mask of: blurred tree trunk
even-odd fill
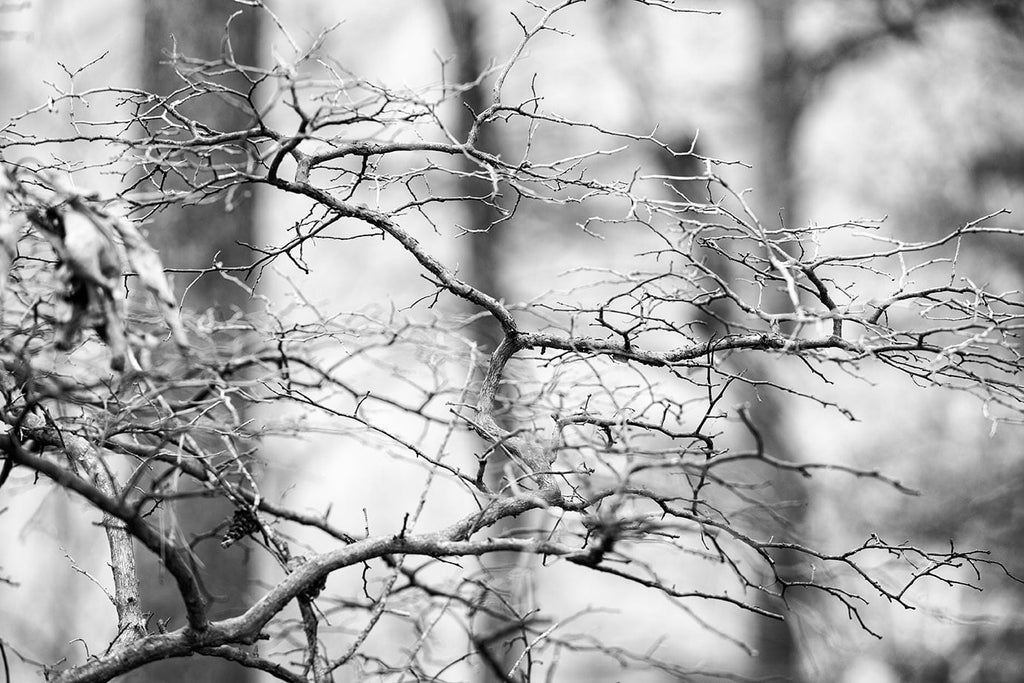
[[[783,226],[794,226],[801,220],[794,146],[797,125],[805,107],[803,75],[792,49],[789,28],[793,5],[789,0],[768,0],[756,3],[759,38],[759,77],[755,86],[756,108],[759,120],[755,209],[766,230],[776,230]],[[758,618],[754,645],[758,652],[756,676],[801,680],[799,643],[796,638],[794,609],[805,596],[787,593],[786,602],[765,596],[763,606],[786,616],[786,622]],[[762,439],[766,452],[782,460],[794,460],[794,454],[789,442],[786,411],[774,390],[756,391],[749,405],[748,417]],[[774,472],[773,490],[766,494],[768,504],[777,507],[784,520],[782,533],[775,532],[776,540],[798,541],[810,495],[799,477],[788,472]],[[773,554],[779,576],[784,582],[803,579],[793,553],[779,552]],[[773,380],[772,362],[768,359],[753,370],[758,378]],[[767,306],[777,313],[793,306],[780,292]]]
[[[488,609],[479,614],[472,636],[474,646],[480,657],[480,683],[507,681],[507,674],[523,649],[514,642],[517,623],[529,608],[522,604],[522,592],[517,583],[516,567],[524,557],[517,553],[493,553],[480,560],[483,570],[491,576],[490,584],[501,592],[501,596],[483,595],[480,603]],[[465,163],[466,174],[460,178],[456,194],[479,198],[463,203],[466,229],[473,232],[464,236],[467,252],[460,275],[474,286],[500,300],[507,297],[502,278],[503,264],[509,246],[506,239],[510,224],[500,204],[500,197],[491,197],[493,186],[489,179],[479,173],[480,168],[467,159]],[[483,4],[469,0],[442,0],[442,6],[455,53],[448,79],[450,84],[476,83],[464,91],[452,124],[452,131],[459,140],[465,140],[477,115],[489,106],[489,80],[480,76],[491,66],[480,48],[483,31],[487,30],[482,21]],[[501,331],[491,316],[483,316],[469,331],[483,353],[491,353],[500,339]],[[499,448],[490,455],[485,481],[492,491],[501,491],[507,460]],[[489,153],[500,156],[502,145],[495,126],[485,124],[480,127],[475,147]],[[495,538],[510,533],[523,521],[507,518],[491,528]],[[501,404],[495,408],[495,417],[504,429],[515,430],[514,419]],[[502,402],[503,394],[500,390],[496,401]]]
[[[768,0],[755,3],[758,15],[759,49],[757,56],[760,71],[756,88],[757,111],[759,116],[758,151],[758,164],[759,174],[756,194],[760,220],[773,227],[778,227],[780,213],[786,226],[799,219],[800,208],[797,188],[794,145],[797,126],[805,107],[805,93],[804,72],[792,48],[789,32],[793,3],[782,0]]]
[[[145,0],[142,76],[143,86],[151,92],[166,95],[187,85],[168,62],[173,49],[182,56],[213,60],[220,59],[224,49],[225,26],[229,17],[244,7],[229,0]],[[237,242],[250,242],[254,235],[254,204],[252,196],[236,196],[229,198],[219,197],[213,202],[179,208],[158,217],[150,235],[163,248],[161,255],[167,267],[208,267],[216,260],[228,265],[239,265],[251,260],[251,251]],[[229,286],[217,274],[205,276],[191,286],[186,304],[197,310],[215,307],[222,316],[229,317],[233,308],[248,309],[248,296],[240,287]],[[188,113],[220,131],[240,129],[252,124],[252,116],[227,99],[206,96],[192,100],[188,105]],[[260,12],[250,7],[232,19],[230,35],[232,52],[237,63],[254,66],[259,60]],[[245,89],[240,77],[234,82],[225,77],[229,84]]]
[[[225,26],[231,14],[245,9],[231,21],[230,40],[236,62],[252,66],[258,62],[261,13],[253,8],[245,8],[228,0],[146,0],[144,6],[142,84],[150,92],[166,95],[186,85],[169,62],[172,49],[184,56],[215,60],[223,55]],[[228,265],[244,264],[251,254],[236,242],[254,242],[255,216],[253,196],[216,197],[212,202],[178,208],[155,215],[149,234],[168,267],[208,268],[216,260]],[[241,612],[255,575],[241,545],[225,550],[218,545],[219,536],[212,536],[195,545],[196,557],[211,597],[211,618],[221,618]],[[146,667],[136,681],[243,682],[255,679],[246,668],[219,658],[174,659]],[[212,273],[191,285],[185,306],[198,311],[213,309],[221,319],[250,308],[248,295],[240,288]],[[189,505],[187,501],[175,506],[170,517],[180,526],[187,540],[209,532],[231,515],[231,506],[204,499],[202,505]],[[208,96],[194,100],[188,113],[218,130],[232,130],[252,125],[251,115],[225,101]],[[150,593],[158,596],[148,607],[159,618],[177,614],[171,626],[180,625],[182,610],[174,583],[160,573],[159,565],[154,561],[143,567],[143,582],[150,584]]]
[[[464,227],[475,232],[465,236],[468,254],[461,275],[476,287],[500,299],[505,290],[500,276],[505,246],[503,242],[509,224],[499,222],[504,216],[497,197],[486,199],[493,192],[490,179],[467,175],[460,178],[460,194],[485,199],[463,203],[467,221]],[[452,131],[459,140],[465,140],[475,117],[489,105],[488,79],[480,79],[490,64],[480,50],[481,9],[470,0],[441,0],[455,53],[449,80],[453,84],[480,82],[464,91],[452,125]],[[486,350],[492,350],[500,338],[500,330],[489,316],[473,329],[477,342]],[[500,154],[501,146],[496,127],[492,125],[482,125],[475,147],[492,154]],[[481,168],[467,160],[465,164],[467,173],[480,172]]]

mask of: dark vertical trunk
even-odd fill
[[[500,222],[503,216],[498,197],[488,198],[493,190],[491,182],[481,168],[467,161],[465,171],[477,174],[460,178],[457,193],[482,199],[463,203],[467,230],[476,231],[464,237],[468,254],[461,275],[474,286],[498,298],[505,292],[501,278],[501,264],[505,247],[503,239],[509,224]],[[441,0],[455,51],[455,55],[449,80],[454,84],[475,82],[488,67],[488,59],[481,53],[479,45],[481,26],[480,9],[469,0]],[[474,117],[489,106],[489,92],[486,79],[464,92],[452,124],[453,131],[458,139],[465,140],[471,128]],[[488,318],[474,329],[476,340],[485,350],[492,350],[499,340],[500,331],[494,321]],[[500,140],[494,124],[480,126],[475,146],[479,149],[492,154],[500,154]]]
[[[227,0],[145,0],[142,79],[145,89],[165,96],[187,85],[167,62],[171,53],[215,61],[224,54],[224,29],[229,16],[244,8],[231,22],[230,39],[235,62],[252,65],[258,61],[260,13]],[[168,267],[208,268],[216,261],[229,266],[244,264],[251,254],[237,242],[254,242],[254,201],[244,187],[231,196],[214,195],[194,206],[174,207],[154,216],[149,235]],[[216,619],[242,612],[256,575],[241,544],[224,550],[213,536],[194,546],[204,583],[211,594],[211,616]],[[252,680],[249,670],[231,662],[210,658],[186,658],[150,665],[129,680],[145,681],[238,682]],[[249,308],[247,293],[217,274],[208,274],[191,284],[185,307],[198,311],[212,309],[222,319]],[[168,515],[188,541],[213,529],[231,515],[230,506],[222,499],[190,498],[175,505]],[[252,116],[236,103],[207,94],[189,103],[184,113],[219,131],[243,129],[253,124]],[[148,585],[149,605],[155,619],[171,619],[171,627],[181,624],[182,611],[175,587],[153,560],[143,567],[143,582]],[[230,85],[244,89],[243,80],[226,77]],[[178,288],[191,283],[192,277],[177,282]],[[183,189],[180,184],[172,187],[170,179],[164,189]]]
[[[228,18],[243,7],[228,0],[145,0],[142,78],[144,88],[163,96],[188,86],[168,62],[173,51],[184,56],[212,60],[220,59],[224,51],[224,30]],[[210,267],[216,260],[228,266],[245,264],[252,253],[237,242],[251,242],[254,235],[254,201],[247,188],[239,188],[238,192],[230,197],[218,196],[197,205],[178,208],[158,216],[150,235],[160,249],[166,267]],[[189,101],[182,109],[185,113],[219,131],[243,129],[253,124],[253,116],[237,101],[212,95],[205,95]],[[217,274],[207,274],[190,287],[186,305],[197,310],[215,307],[221,316],[229,316],[233,306],[245,311],[248,297],[240,287],[230,285]],[[254,9],[247,9],[232,19],[230,33],[231,47],[236,63],[255,65],[259,57],[260,14]],[[218,81],[245,92],[246,84],[240,75],[218,77]],[[213,161],[222,161],[230,154],[242,154],[237,147]]]
[[[499,299],[505,298],[502,269],[507,243],[506,236],[509,224],[499,202],[501,197],[492,197],[493,185],[482,169],[467,160],[464,171],[476,175],[463,175],[459,181],[458,194],[478,198],[463,204],[465,228],[474,232],[464,237],[467,251],[461,276],[476,287]],[[522,649],[514,641],[517,629],[508,627],[517,621],[520,600],[510,571],[521,558],[517,553],[495,553],[480,562],[489,576],[488,585],[501,592],[500,596],[482,596],[482,603],[487,609],[478,616],[473,635],[473,644],[480,656],[479,681],[486,683],[503,681]],[[455,52],[449,79],[452,84],[476,83],[490,64],[481,51],[481,13],[483,4],[468,0],[441,0]],[[463,93],[451,127],[459,140],[466,140],[476,116],[490,104],[486,78]],[[484,317],[470,330],[474,340],[485,353],[492,351],[500,339],[501,330],[490,317]],[[475,145],[480,150],[497,155],[501,153],[501,142],[494,124],[484,124],[479,130]],[[506,462],[496,449],[488,464],[487,484],[494,491],[500,490]],[[513,430],[512,419],[500,404],[495,411],[495,418],[507,429]],[[512,530],[513,521],[507,519],[491,528],[492,535],[499,536]],[[495,400],[502,402],[502,391]]]
[[[794,155],[795,132],[804,104],[800,74],[788,32],[792,5],[788,0],[769,0],[756,3],[760,35],[760,73],[756,92],[759,123],[758,177],[755,210],[767,230],[796,226],[801,217],[798,196]],[[796,681],[801,679],[799,645],[794,636],[794,610],[803,596],[787,593],[785,602],[765,597],[765,607],[786,615],[787,623],[760,619],[754,645],[759,652],[756,675],[765,677],[774,676]],[[787,433],[785,408],[773,390],[765,389],[750,401],[749,416],[769,454],[784,460],[794,460]],[[803,525],[809,494],[802,482],[791,473],[775,472],[770,504],[777,506],[785,520],[784,528],[770,530],[777,540],[795,540]],[[784,581],[800,579],[798,560],[792,553],[772,553],[779,577]],[[788,311],[793,306],[784,293],[780,292],[764,302],[771,312]],[[763,379],[773,379],[771,363],[767,362],[752,370]]]
[[[760,71],[756,89],[756,105],[759,116],[758,153],[758,182],[756,194],[759,217],[767,227],[779,227],[780,212],[785,225],[791,225],[800,218],[794,155],[794,142],[796,127],[805,105],[800,69],[792,48],[788,28],[792,11],[792,4],[784,0],[767,0],[756,3],[760,33],[759,52],[758,56]]]

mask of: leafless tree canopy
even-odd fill
[[[794,224],[752,210],[749,191],[727,182],[734,163],[670,147],[649,131],[615,131],[595,120],[571,120],[546,105],[541,63],[524,61],[535,40],[559,40],[580,0],[517,9],[520,41],[481,76],[491,95],[464,138],[447,127],[465,84],[452,81],[440,56],[436,88],[399,90],[351,74],[313,41],[293,37],[274,15],[280,53],[273,69],[236,64],[228,42],[218,60],[170,54],[182,85],[166,97],[114,86],[82,91],[69,87],[0,128],[3,167],[2,480],[23,475],[70,492],[100,513],[109,546],[119,627],[108,649],[45,666],[50,681],[104,681],[157,660],[195,655],[226,658],[286,680],[453,680],[460,667],[496,667],[499,649],[518,653],[506,680],[533,680],[573,652],[684,676],[713,674],[642,651],[630,652],[574,629],[574,616],[537,607],[510,610],[475,558],[497,552],[517,552],[540,578],[553,567],[657,591],[686,611],[711,602],[764,619],[785,619],[759,606],[758,595],[813,594],[842,606],[864,630],[874,631],[861,608],[875,598],[913,607],[907,592],[917,583],[974,584],[983,573],[1004,571],[997,557],[953,544],[933,548],[872,535],[851,548],[778,541],[784,516],[763,501],[766,483],[778,476],[816,477],[826,469],[907,495],[914,491],[885,473],[829,462],[782,460],[766,448],[744,404],[765,393],[846,413],[828,384],[839,376],[900,376],[919,386],[970,392],[993,420],[1020,420],[1022,293],[990,286],[969,257],[973,241],[1024,237],[986,215],[924,242],[897,239],[888,223]],[[148,217],[193,203],[222,202],[251,191],[294,196],[304,213],[251,246],[249,263],[206,262],[174,275],[180,285],[202,276],[252,291],[260,312],[223,320],[178,308],[143,233]],[[332,444],[407,463],[408,477],[425,482],[397,529],[345,528],[299,501],[262,493],[261,463],[312,435],[333,435]],[[503,301],[462,278],[453,249],[489,225],[462,225],[459,209],[475,201],[518,227],[543,220],[548,253],[573,249],[563,288],[523,302]],[[365,306],[348,312],[332,306],[330,293],[291,290],[286,305],[261,297],[260,282],[274,273],[308,272],[315,248],[362,241],[383,252],[399,248],[420,285],[408,306],[382,305],[393,293],[363,286],[364,272],[345,275]],[[190,547],[213,537],[229,552],[263,553],[278,568],[242,614],[216,615]],[[175,582],[187,617],[182,624],[149,614],[135,572],[135,552],[154,554]],[[180,533],[173,510],[215,499],[229,499],[236,513],[202,535]],[[210,97],[248,113],[245,130],[216,130],[190,113]],[[689,159],[698,176],[667,177],[643,165],[657,151]],[[465,639],[459,654],[439,658],[430,643],[443,623],[459,624]],[[443,528],[420,519],[437,495],[467,513]],[[32,123],[69,107],[75,118],[63,137],[36,135]],[[363,568],[364,588],[358,595],[331,590],[327,577],[347,567]],[[809,569],[798,583],[782,577],[772,558],[779,549],[792,550]],[[713,566],[725,588],[706,591],[677,570],[683,566]],[[502,333],[494,349],[477,348],[468,330],[485,317]],[[368,646],[375,631],[400,622],[396,646],[385,656]],[[118,178],[117,196],[100,196],[82,180],[103,173]],[[476,148],[485,129],[500,129],[505,148],[499,157]],[[467,172],[489,189],[477,197],[454,192]],[[474,627],[484,614],[501,615],[506,628],[484,634]],[[498,538],[488,530],[507,517],[521,522]],[[649,0],[645,12],[681,12],[672,3]],[[487,468],[506,462],[497,489]],[[787,371],[757,376],[765,360]],[[695,628],[720,630],[694,612]],[[113,119],[90,118],[114,106]]]

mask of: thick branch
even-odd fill
[[[73,491],[81,496],[102,512],[123,522],[124,529],[160,558],[176,581],[186,609],[190,630],[203,631],[207,626],[206,603],[198,578],[194,575],[187,548],[183,548],[138,517],[136,511],[120,499],[105,494],[97,485],[91,484],[55,462],[26,451],[10,434],[0,435],[0,448],[14,461],[46,476],[63,488]],[[60,433],[44,424],[42,418],[28,414],[22,422],[22,428],[27,436],[52,448],[63,449],[74,437]],[[126,593],[126,601],[130,595],[129,588]]]

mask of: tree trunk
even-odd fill
[[[165,95],[187,86],[169,62],[174,51],[183,56],[214,60],[222,56],[226,21],[242,7],[230,0],[145,0],[142,78],[143,86],[150,92]],[[175,209],[157,216],[150,236],[159,248],[166,267],[210,267],[216,260],[228,266],[245,264],[252,255],[249,249],[237,243],[251,241],[255,234],[253,197],[247,191],[240,196],[218,196],[205,203]],[[204,276],[190,286],[186,305],[198,311],[213,307],[224,317],[230,316],[233,307],[246,311],[248,296],[241,288],[229,285],[216,274]],[[219,131],[242,129],[252,124],[252,116],[229,100],[208,95],[190,100],[185,112]],[[232,19],[230,33],[231,47],[236,63],[255,65],[259,58],[260,12],[249,8]],[[234,81],[227,77],[228,84],[243,88],[240,77]]]
[[[243,10],[230,24],[230,42],[235,62],[251,66],[258,62],[261,12],[224,0],[145,0],[142,78],[144,89],[160,95],[172,94],[186,85],[169,62],[173,53],[209,60],[220,59],[224,51],[225,24],[233,13]],[[237,242],[253,243],[255,215],[253,196],[240,193],[234,196],[215,195],[194,206],[176,207],[155,215],[149,234],[167,267],[208,268],[217,261],[228,266],[245,264],[252,254]],[[229,549],[221,548],[216,534],[194,546],[205,584],[211,595],[211,617],[218,618],[241,613],[256,575],[241,544]],[[249,670],[226,660],[189,657],[150,665],[131,680],[145,681],[240,682],[255,680]],[[178,282],[178,288],[189,284],[185,307],[198,311],[213,309],[220,319],[250,308],[247,292],[213,272],[192,283],[193,277]],[[221,498],[211,499],[188,499],[174,506],[167,517],[178,525],[187,541],[211,531],[232,515],[231,506]],[[187,114],[219,131],[236,130],[251,126],[252,115],[220,98],[207,95],[189,102]],[[163,575],[154,557],[143,568],[143,580],[152,596],[147,607],[157,619],[172,618],[171,627],[181,624],[182,612],[173,582]]]
[[[759,218],[768,230],[778,230],[782,225],[795,226],[800,217],[794,153],[796,127],[804,107],[802,90],[788,31],[792,4],[779,0],[756,2],[760,35],[759,58],[760,76],[755,87],[760,128],[758,139],[758,177],[755,207]],[[799,646],[794,633],[795,617],[793,608],[803,596],[787,593],[785,602],[765,597],[763,607],[783,613],[787,622],[758,619],[755,646],[759,653],[756,674],[761,677],[776,677],[794,681],[801,680]],[[778,458],[791,461],[794,457],[787,433],[786,410],[774,390],[766,389],[750,400],[748,416],[761,437],[766,452]],[[768,504],[777,506],[786,523],[785,529],[771,529],[777,540],[798,540],[808,502],[808,490],[795,474],[776,471]],[[779,576],[782,580],[798,580],[800,573],[792,553],[779,552],[773,554]],[[792,309],[792,302],[781,292],[766,306],[774,312]],[[768,360],[753,369],[760,378],[772,380],[772,363]]]
[[[478,616],[472,638],[479,657],[479,683],[496,683],[504,681],[522,649],[515,641],[519,616],[525,613],[514,570],[524,557],[518,552],[493,553],[481,560],[482,570],[489,575],[488,585],[499,592],[501,596],[481,595],[482,610]],[[467,139],[476,116],[490,105],[487,80],[480,77],[489,65],[480,49],[482,5],[471,0],[441,0],[455,53],[450,84],[477,83],[464,92],[452,126],[453,132],[461,142]],[[468,252],[461,275],[472,285],[500,300],[506,298],[506,289],[502,281],[502,266],[508,246],[506,236],[510,226],[500,205],[500,197],[465,202],[465,228],[474,232],[465,237]],[[482,170],[467,160],[465,166],[467,174],[459,178],[458,195],[488,198],[493,191],[492,181],[480,174],[467,175]],[[485,316],[470,329],[473,339],[482,351],[490,354],[500,340],[501,331],[491,316]],[[495,449],[489,459],[485,481],[492,491],[501,491],[507,460],[499,449]],[[486,152],[500,156],[501,142],[494,124],[479,127],[475,147]],[[495,417],[503,429],[515,430],[514,420],[500,404],[504,398],[499,390],[496,400]],[[493,537],[505,536],[524,521],[507,518],[492,527],[490,531]],[[481,444],[481,449],[489,448],[491,444]]]

